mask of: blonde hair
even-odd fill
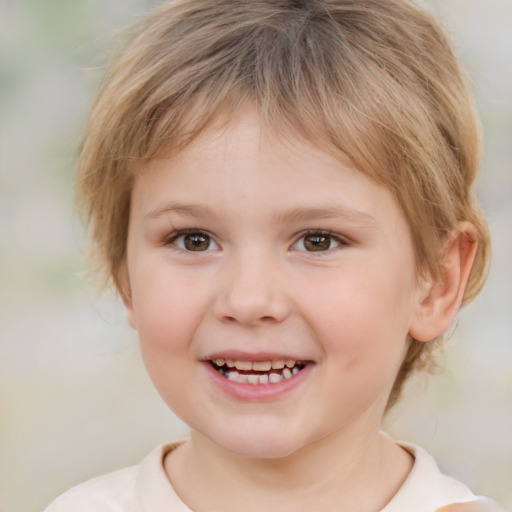
[[[226,123],[249,102],[257,105],[263,128],[287,139],[300,138],[332,154],[348,156],[360,171],[392,192],[408,220],[414,244],[419,275],[435,274],[439,271],[441,243],[461,220],[473,222],[478,232],[477,255],[464,297],[464,304],[476,297],[486,278],[490,256],[488,225],[472,189],[480,167],[481,149],[478,118],[465,74],[441,26],[429,12],[407,0],[179,0],[165,3],[125,31],[122,49],[111,67],[90,116],[84,139],[79,168],[77,204],[90,228],[98,261],[121,294],[129,293],[123,286],[122,271],[125,260],[131,189],[135,172],[141,172],[143,161],[180,151],[207,127],[221,119]],[[397,399],[403,382],[413,370],[429,363],[433,345],[412,340],[391,394],[389,406]]]

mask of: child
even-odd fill
[[[466,486],[440,473],[432,458],[421,448],[392,440],[379,430],[384,414],[396,401],[407,377],[431,362],[435,342],[448,329],[461,305],[473,299],[484,284],[490,256],[488,228],[472,189],[480,163],[479,129],[473,102],[464,74],[441,29],[431,15],[408,0],[243,0],[180,0],[167,3],[134,26],[116,63],[111,68],[86,130],[80,168],[78,202],[89,224],[99,265],[117,288],[125,304],[130,325],[137,330],[146,367],[163,400],[191,427],[190,440],[158,447],[140,464],[84,483],[59,497],[46,511],[257,511],[432,512],[436,510],[487,510],[492,501],[474,495]]]

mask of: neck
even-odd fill
[[[166,469],[177,492],[189,507],[198,512],[211,510],[214,502],[215,509],[229,511],[294,510],[325,510],[364,511],[373,512],[381,509],[398,490],[412,467],[411,457],[388,438],[377,431],[359,432],[337,432],[304,447],[289,456],[277,459],[255,459],[241,457],[227,452],[197,432],[193,431],[189,442],[178,449],[166,462]]]

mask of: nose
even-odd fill
[[[226,267],[219,277],[221,283],[214,304],[214,315],[223,322],[235,322],[247,326],[253,326],[263,323],[280,323],[289,316],[291,309],[291,303],[282,284],[282,274],[276,266],[270,263],[268,258],[251,255],[226,262]]]

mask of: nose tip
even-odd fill
[[[290,306],[284,291],[275,278],[268,272],[258,273],[253,269],[249,272],[238,272],[223,282],[222,290],[215,299],[214,311],[217,318],[226,322],[234,322],[249,326],[263,323],[267,324],[282,322],[290,314]]]
[[[250,326],[262,323],[270,324],[271,323],[278,323],[284,320],[288,316],[275,309],[269,314],[268,308],[264,308],[268,310],[263,313],[260,308],[253,305],[248,306],[247,304],[233,303],[227,308],[230,310],[218,316],[225,321]]]

